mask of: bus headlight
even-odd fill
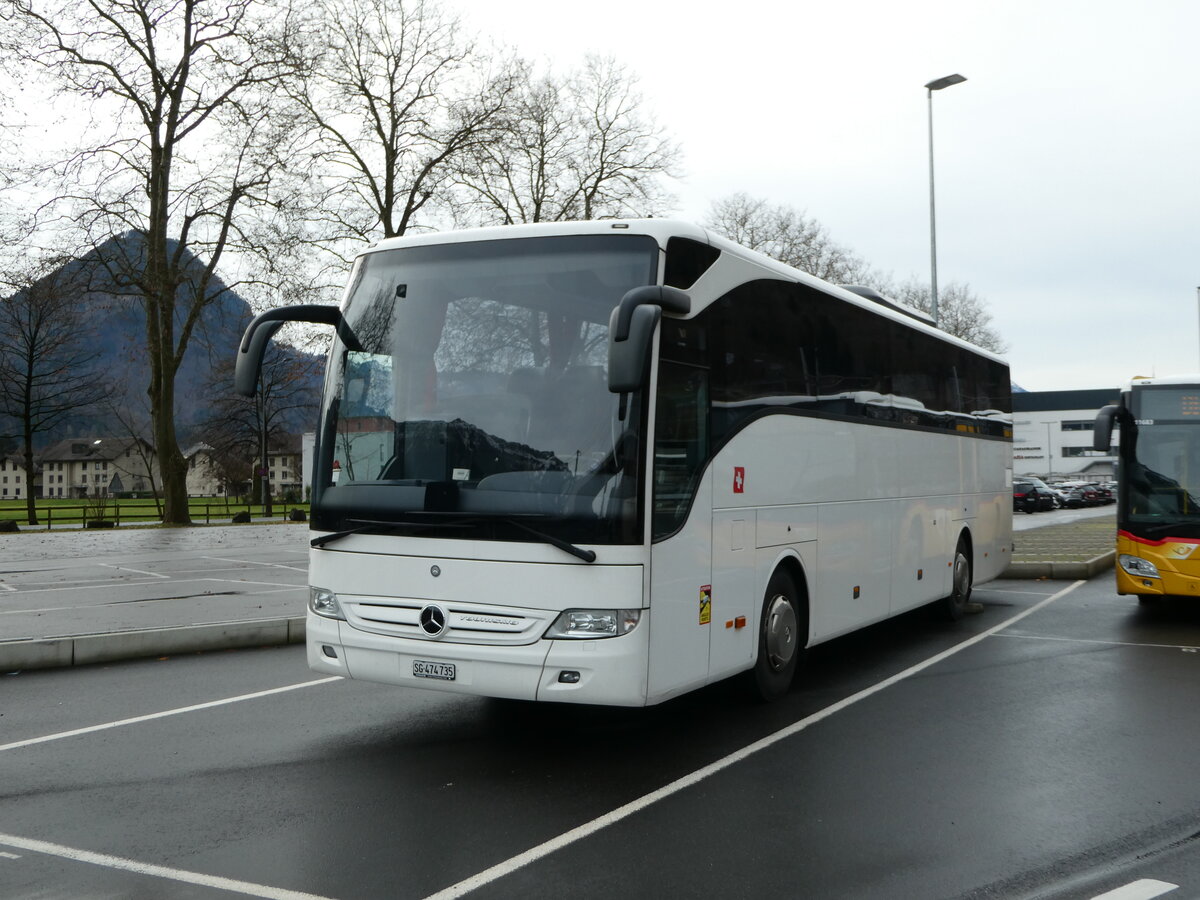
[[[636,609],[578,609],[563,611],[543,636],[549,639],[594,639],[620,636],[631,632],[637,625],[640,620],[641,611]]]
[[[327,589],[310,586],[309,609],[314,613],[324,617],[345,620],[345,616],[341,610],[335,593]]]
[[[1159,572],[1153,563],[1143,558],[1122,553],[1119,557],[1119,564],[1128,574],[1139,577],[1154,578],[1161,578]]]

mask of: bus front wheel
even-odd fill
[[[784,695],[790,687],[807,639],[798,591],[793,578],[781,568],[772,575],[765,594],[759,630],[756,664],[749,674],[752,678],[752,686],[757,696],[766,701],[774,700]]]
[[[965,541],[960,538],[952,565],[952,592],[940,602],[940,611],[944,619],[952,621],[960,620],[966,612],[972,589],[972,568]]]

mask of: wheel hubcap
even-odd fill
[[[957,602],[966,602],[970,591],[969,572],[969,566],[965,556],[959,555],[955,559],[954,574],[954,591]]]
[[[797,633],[797,620],[794,608],[784,595],[776,595],[768,605],[765,624],[765,642],[767,659],[773,671],[780,671],[787,667],[795,652]]]

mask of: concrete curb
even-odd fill
[[[1086,561],[1058,562],[1029,562],[1011,563],[1000,577],[1004,578],[1021,579],[1087,580],[1102,572],[1111,570],[1115,563],[1115,549]]]
[[[38,640],[0,641],[0,672],[75,666],[192,652],[300,643],[305,639],[305,617],[284,618],[175,627],[106,634],[97,634]]]

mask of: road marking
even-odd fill
[[[985,589],[988,594],[994,593],[1026,595],[1033,596],[1039,596],[1043,597],[1047,596],[1046,592],[1042,591],[1014,590],[999,588],[989,587]],[[984,592],[978,589],[974,592],[977,594]]]
[[[1151,643],[1108,641],[1093,639],[1071,638],[1057,636],[1039,635],[1021,633],[997,635],[1006,638],[1100,645],[1184,650],[1186,652],[1195,652],[1198,648],[1194,645],[1175,645]]]
[[[9,859],[13,860],[22,858],[19,854],[15,854],[7,852],[0,852],[0,858]]]
[[[1178,885],[1152,879],[1141,879],[1095,897],[1091,900],[1149,900],[1178,889]]]
[[[9,615],[54,612],[87,609],[98,609],[126,604],[198,599],[207,596],[216,596],[227,595],[231,592],[216,594],[206,593],[183,596],[153,597],[142,597],[129,600],[106,601],[86,606],[35,607],[31,608],[0,610],[0,615]],[[238,594],[247,596],[292,591],[306,591],[309,587],[305,584],[292,585],[276,582],[266,582],[224,578],[196,578],[176,580],[170,587],[173,589],[186,584],[201,583],[227,584],[236,586],[245,585],[267,587],[273,589],[265,591],[239,591]],[[124,587],[158,585],[162,582],[138,582]],[[52,588],[18,592],[24,594],[56,591]],[[70,588],[61,590],[79,590],[85,588]]]
[[[429,896],[426,900],[450,900],[464,895],[512,873],[534,862],[627,818],[728,768],[887,688],[907,679],[979,643],[1029,616],[1087,582],[1079,580],[1012,617],[940,653],[883,680],[687,775],[605,814]]]
[[[116,582],[107,579],[105,580],[83,580],[59,583],[45,582],[33,582],[29,584],[39,584],[52,585],[47,587],[15,587],[14,592],[25,594],[76,591],[87,590],[126,588],[136,586],[159,584],[159,581],[130,581]]]
[[[74,861],[122,871],[274,900],[329,900],[318,895],[288,890],[211,875],[140,862],[133,860],[69,847],[44,841],[22,838],[17,836],[0,833],[0,844]]]
[[[155,720],[284,693],[305,688],[343,680],[340,676],[332,676],[319,679],[193,705],[86,727],[30,739],[0,745],[0,752],[7,751],[77,736]]]
[[[111,564],[99,564],[105,568],[109,568],[124,572],[132,572],[145,576],[163,579],[167,579],[171,577],[170,575],[139,570],[123,566]]]
[[[294,571],[302,571],[307,572],[307,566],[301,567],[291,566],[282,564],[262,562],[251,560],[240,560],[225,558],[206,556],[201,558],[217,561],[230,562],[251,566],[278,568]]]

